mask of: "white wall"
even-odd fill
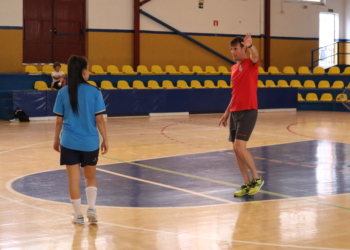
[[[133,0],[87,0],[87,28],[92,29],[112,29],[133,30]]]
[[[243,34],[247,32],[251,32],[255,35],[263,34],[263,4],[264,0],[205,0],[203,9],[198,9],[198,0],[152,0],[143,6],[143,10],[183,32],[225,34]],[[307,5],[308,9],[303,9],[304,4],[283,3],[284,14],[281,14],[282,0],[272,0],[271,9],[271,35],[281,37],[295,37],[318,38],[319,12],[328,12],[328,9],[333,9],[335,13],[339,13],[340,23],[340,39],[350,39],[350,0],[326,0],[326,6],[312,5]],[[133,30],[133,0],[87,0],[87,28],[94,29],[110,29]],[[0,26],[23,26],[23,7],[22,0],[0,0]],[[141,18],[141,29],[155,31],[170,31],[142,15]],[[212,26],[214,19],[219,21],[219,27]]]
[[[344,11],[345,15],[344,18],[344,38],[346,39],[350,39],[350,0],[345,0],[345,4]]]
[[[142,7],[144,11],[154,16],[173,27],[183,32],[230,34],[243,34],[250,31],[253,35],[259,35],[262,33],[260,24],[261,6],[260,4],[261,0],[251,0],[247,1],[237,0],[204,0],[204,9],[199,9],[198,4],[199,0],[153,0]],[[164,31],[170,31],[165,28],[146,17],[142,15],[141,20],[141,30]],[[219,26],[213,26],[214,19],[219,21]]]
[[[22,27],[23,25],[23,4],[22,0],[0,0],[0,26],[17,26]]]
[[[344,29],[344,8],[345,4],[344,0],[326,0],[326,6],[318,5],[314,5],[310,4],[308,5],[296,3],[285,3],[281,0],[273,0],[274,4],[271,4],[271,36],[286,37],[319,38],[319,12],[328,12],[328,9],[333,9],[334,13],[338,13],[339,15],[340,30],[339,33],[340,39],[345,38]],[[282,5],[284,13],[281,13]],[[302,8],[307,5],[307,9]]]

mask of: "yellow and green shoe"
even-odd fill
[[[262,186],[263,186],[264,182],[263,178],[261,177],[258,179],[253,179],[250,189],[248,193],[249,196],[256,195],[254,194],[258,193]]]
[[[248,184],[243,184],[245,185],[242,185],[240,190],[235,192],[234,195],[236,197],[240,197],[248,194],[251,188],[252,187]]]

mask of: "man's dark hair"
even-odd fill
[[[244,43],[244,41],[243,37],[237,36],[239,37],[237,37],[232,40],[231,39],[230,46],[232,46],[236,44],[240,44],[241,47],[245,47],[244,46],[242,43],[243,41]]]
[[[61,64],[59,62],[55,62],[53,65],[54,68],[58,67],[57,66],[61,67]]]

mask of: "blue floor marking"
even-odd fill
[[[249,149],[254,157],[266,158],[266,160],[255,160],[258,170],[266,173],[262,174],[265,180],[263,190],[297,197],[301,197],[350,193],[350,146],[346,144],[326,141],[307,141],[293,143],[261,147]],[[97,170],[97,178],[99,183],[97,205],[125,207],[175,207],[226,204],[222,202],[175,190],[117,176]],[[137,163],[155,167],[189,174],[236,184],[242,183],[242,178],[235,161],[235,156],[222,152],[211,152],[139,161]],[[127,163],[100,166],[99,168],[118,173],[142,179],[173,186],[236,202],[240,202],[279,199],[284,198],[259,192],[254,197],[232,198],[232,192],[238,189],[222,184],[150,169]],[[69,202],[66,173],[64,169],[25,176],[15,181],[12,186],[17,191],[26,195],[38,198],[62,202]],[[82,193],[82,202],[86,204],[83,179],[81,183]],[[298,163],[300,165],[288,165],[284,162]],[[268,161],[270,160],[283,161],[283,163]],[[316,166],[314,167],[302,167],[301,165]],[[338,172],[347,170],[349,174]]]

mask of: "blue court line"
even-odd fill
[[[170,170],[166,170],[161,168],[154,167],[138,163],[126,161],[119,159],[103,156],[99,156],[99,157],[112,160],[118,161],[120,162],[138,166],[146,168],[160,171],[175,174],[193,178],[208,181],[225,185],[237,187],[241,187],[241,185],[222,181],[203,177],[198,176],[184,173]],[[277,196],[292,199],[297,199],[299,200],[317,204],[331,207],[343,209],[348,210],[350,211],[350,208],[325,203],[306,199],[292,196],[283,194],[260,190],[259,192],[263,193]]]

